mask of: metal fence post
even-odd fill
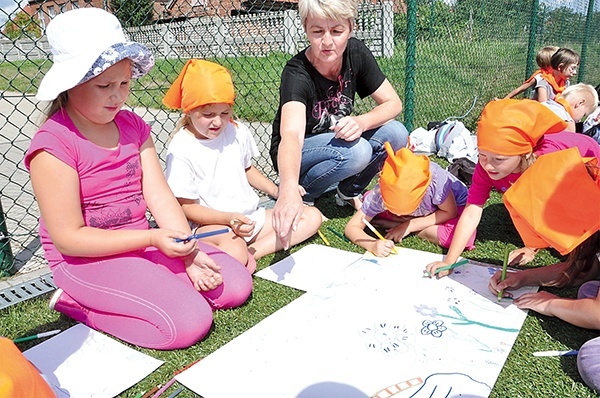
[[[407,24],[406,47],[405,97],[404,112],[404,124],[408,131],[411,132],[413,128],[415,100],[415,72],[416,56],[417,14],[417,5],[416,0],[407,0]]]
[[[528,46],[527,61],[526,66],[525,79],[528,79],[531,75],[533,71],[533,64],[535,56],[536,50],[535,51],[536,44],[537,22],[537,18],[539,6],[539,0],[533,0],[531,9],[531,13],[530,28]]]
[[[588,40],[591,34],[591,25],[593,13],[594,5],[594,0],[589,0],[585,26],[584,35],[582,45],[578,75],[578,82],[582,82],[584,80],[586,59],[587,55],[587,48]]]
[[[5,217],[1,202],[0,200],[0,276],[4,277],[14,274],[14,258],[12,252],[8,231],[6,225]]]

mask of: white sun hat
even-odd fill
[[[115,16],[99,8],[82,8],[71,10],[57,16],[49,23],[46,32],[53,56],[53,65],[43,78],[38,89],[36,98],[41,101],[52,101],[61,93],[89,80],[97,76],[114,64],[126,58],[131,59],[132,78],[142,77],[154,66],[154,58],[149,49],[140,43],[128,41],[125,36],[120,23]]]

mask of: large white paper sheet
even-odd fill
[[[332,280],[336,274],[363,256],[359,253],[354,253],[330,247],[316,244],[312,244],[304,247],[293,254],[274,264],[256,273],[255,276],[301,290],[306,291],[321,287]]]
[[[432,279],[421,277],[426,263],[440,259],[441,255],[399,248],[399,255],[381,259],[367,256],[347,266],[326,286],[308,292],[250,329],[178,376],[177,380],[205,398],[236,397],[345,397],[388,397],[395,393],[394,397],[488,397],[516,338],[526,314],[505,299],[500,302],[487,290],[487,280],[499,267],[468,264],[457,269],[451,278]],[[527,288],[516,291],[516,295],[538,289]]]
[[[24,352],[25,357],[35,365],[44,375],[46,379],[55,391],[59,393],[59,398],[66,397],[84,398],[89,397],[113,397],[140,381],[159,367],[163,362],[130,348],[115,340],[82,324],[78,324]]]

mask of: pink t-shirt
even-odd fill
[[[534,149],[534,154],[539,157],[544,154],[575,147],[577,147],[583,157],[596,157],[600,159],[600,145],[591,137],[581,134],[565,131],[557,133],[545,135],[538,143]],[[483,206],[489,198],[491,190],[494,189],[498,192],[503,193],[519,178],[522,173],[514,173],[500,180],[495,180],[491,179],[486,171],[477,162],[468,195],[467,203],[476,205]]]
[[[63,108],[45,122],[36,133],[26,154],[24,162],[28,170],[33,155],[40,150],[46,151],[77,171],[80,182],[80,196],[82,215],[87,226],[105,229],[148,229],[149,225],[146,216],[146,203],[142,194],[140,148],[150,135],[150,126],[138,116],[129,111],[120,111],[114,119],[120,134],[118,147],[111,149],[102,148],[87,140],[77,129]],[[63,256],[54,246],[48,233],[44,220],[40,217],[39,236],[50,266],[63,260]]]

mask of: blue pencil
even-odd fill
[[[184,239],[176,238],[175,237],[175,242],[187,242],[193,239],[200,239],[202,238],[220,234],[226,233],[230,231],[229,227],[223,229],[217,230],[201,233],[191,235]]]

